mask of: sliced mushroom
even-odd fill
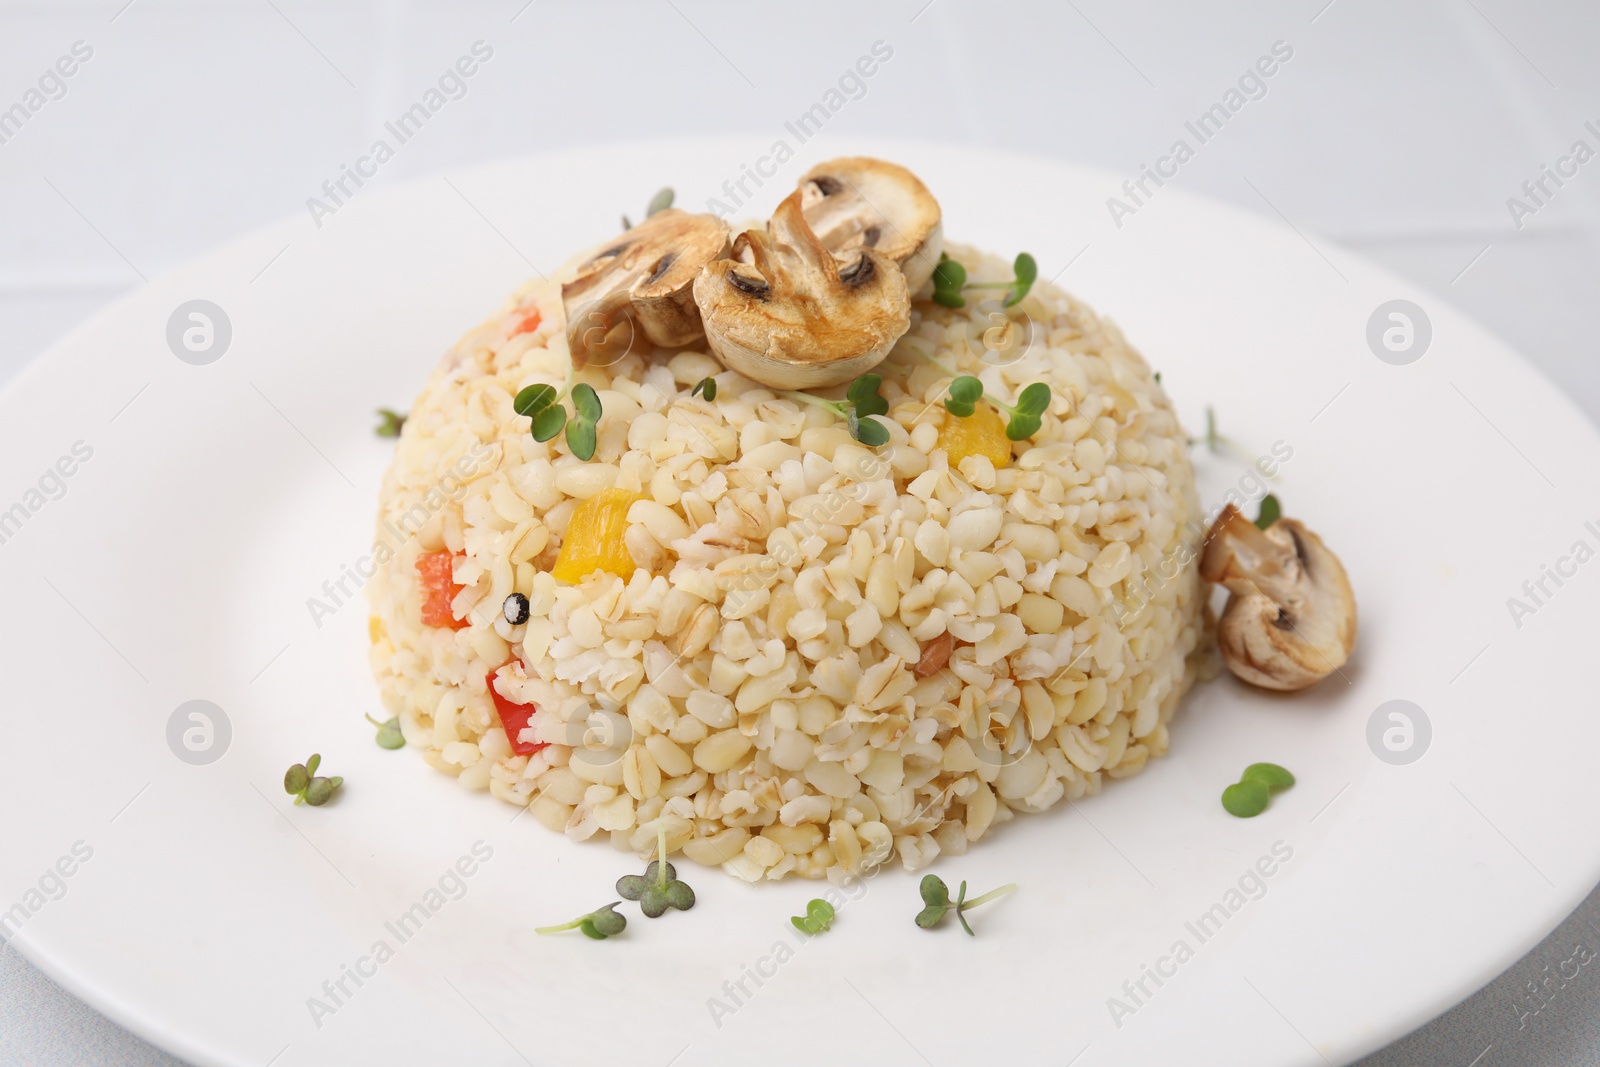
[[[624,318],[631,320],[648,339],[658,345],[674,347],[692,343],[702,336],[700,316],[692,295],[693,281],[707,263],[728,255],[729,227],[715,216],[668,209],[656,213],[619,236],[578,267],[575,277],[561,286],[568,341],[574,359],[580,364]]]
[[[1355,600],[1342,564],[1317,536],[1296,520],[1281,518],[1262,531],[1229,503],[1211,527],[1201,564],[1201,577],[1223,585],[1232,593],[1218,624],[1218,642],[1229,669],[1242,680],[1264,688],[1287,691],[1305,689],[1346,663],[1356,641],[1357,615]]]
[[[748,231],[735,239],[731,256],[706,265],[693,285],[709,346],[727,367],[763,384],[782,389],[803,389],[845,383],[877,365],[909,327],[909,292],[904,276],[893,259],[875,250],[861,247],[842,265],[818,239],[804,218],[799,190],[779,204],[766,232]]]
[[[895,260],[905,275],[910,292],[917,292],[933,274],[943,248],[942,214],[938,203],[917,176],[895,164],[866,157],[850,157],[828,161],[812,168],[801,180],[802,205],[806,219],[821,242],[845,262],[853,261],[853,249],[872,248]]]

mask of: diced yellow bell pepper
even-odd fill
[[[637,567],[624,541],[629,509],[641,496],[633,491],[612,488],[603,490],[579,504],[571,517],[552,572],[556,579],[574,584],[593,571],[603,570],[627,581]]]
[[[964,418],[946,412],[943,425],[936,440],[936,447],[946,450],[950,468],[958,471],[961,461],[969,456],[980,455],[986,456],[997,470],[1008,466],[1012,458],[1011,443],[1006,436],[1005,422],[998,411],[988,404],[979,402],[972,415]]]

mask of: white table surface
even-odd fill
[[[0,150],[0,382],[104,304],[224,239],[296,211],[479,39],[495,51],[466,89],[383,168],[374,185],[519,152],[630,138],[730,132],[777,136],[879,40],[893,55],[829,121],[828,133],[932,138],[1057,156],[1136,175],[1279,40],[1295,54],[1173,181],[1350,247],[1447,297],[1505,337],[1592,416],[1600,416],[1600,371],[1591,340],[1600,334],[1599,161],[1590,162],[1518,225],[1506,202],[1581,139],[1600,149],[1600,64],[1600,5],[1580,0],[1315,0],[1191,3],[810,0],[782,6],[739,0],[0,0],[0,111],[10,107],[77,41],[94,53]],[[1483,991],[1364,1064],[1600,1065],[1600,982],[1585,972],[1564,985],[1551,976],[1578,943],[1600,950],[1600,894],[1594,894],[1542,944]],[[178,1062],[98,1015],[7,948],[0,949],[0,1064],[174,1064]],[[1529,990],[1544,982],[1544,1009],[1525,1018]],[[641,196],[655,187],[642,166]]]

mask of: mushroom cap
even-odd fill
[[[580,261],[573,278],[561,285],[569,346],[575,361],[582,363],[590,349],[625,317],[636,323],[650,341],[671,348],[692,343],[703,335],[699,313],[692,296],[693,282],[705,264],[728,255],[729,226],[716,216],[667,209],[650,216]]]
[[[845,383],[877,365],[909,327],[910,297],[905,277],[893,259],[875,249],[858,248],[843,266],[813,233],[804,216],[798,190],[777,206],[767,232],[747,231],[735,239],[731,256],[707,264],[694,282],[694,293],[710,348],[725,365],[751,379],[775,388],[802,389]]]
[[[1295,519],[1281,518],[1262,531],[1229,503],[1209,531],[1200,571],[1202,578],[1226,586],[1231,594],[1216,629],[1219,646],[1230,670],[1242,680],[1267,689],[1290,691],[1308,687],[1344,665],[1353,651],[1357,632],[1356,602],[1342,564],[1317,535]]]
[[[919,178],[903,166],[867,157],[847,157],[819,163],[801,178],[800,189],[805,217],[820,241],[845,263],[854,261],[853,249],[870,247],[897,261],[911,291],[916,292],[928,281],[938,263],[944,245],[941,207]]]

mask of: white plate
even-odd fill
[[[439,353],[525,276],[602,237],[664,182],[694,207],[766,152],[767,143],[720,140],[584,149],[363,192],[316,228],[307,214],[248,236],[114,305],[61,343],[0,396],[0,506],[42,504],[0,548],[8,684],[1,907],[22,904],[16,945],[70,989],[152,1041],[203,1064],[400,1062],[718,1064],[816,1062],[1305,1064],[1348,1061],[1400,1035],[1483,984],[1551,929],[1600,877],[1600,795],[1588,785],[1600,728],[1590,693],[1600,566],[1582,566],[1517,625],[1506,602],[1580,540],[1599,548],[1600,441],[1575,409],[1499,342],[1438,298],[1289,228],[1166,188],[1116,228],[1105,207],[1121,176],[967,148],[814,140],[757,193],[747,213],[764,214],[811,161],[844,151],[875,151],[913,166],[942,200],[953,239],[1036,254],[1043,270],[1114,318],[1160,370],[1191,428],[1209,403],[1252,455],[1283,441],[1293,452],[1274,490],[1344,558],[1361,602],[1361,647],[1343,675],[1296,699],[1273,698],[1224,680],[1198,689],[1176,720],[1170,756],[1091,800],[1019,820],[936,872],[980,890],[1015,880],[1021,892],[974,915],[979,937],[915,929],[916,877],[897,870],[873,879],[826,936],[796,948],[788,921],[820,887],[795,880],[752,888],[714,871],[693,870],[699,905],[605,943],[531,932],[612,899],[611,882],[636,862],[602,845],[578,846],[429,770],[413,753],[380,751],[361,715],[379,709],[365,662],[366,614],[359,597],[316,626],[306,602],[363,555],[389,445],[371,433],[376,405],[407,406]],[[1431,321],[1431,347],[1410,366],[1379,361],[1365,336],[1372,311],[1397,297],[1417,302]],[[231,345],[209,366],[180,362],[166,340],[173,311],[193,298],[215,302],[231,321]],[[1368,748],[1368,718],[1395,698],[1425,708],[1433,739],[1419,762],[1391,766]],[[211,765],[182,763],[167,744],[174,709],[197,698],[224,708],[233,737]],[[1254,821],[1227,817],[1217,797],[1249,761],[1284,763],[1300,781]],[[315,749],[348,784],[335,805],[294,809],[279,785],[285,767]],[[477,844],[493,854],[403,944],[389,927]],[[1190,926],[1275,848],[1293,854],[1203,943]],[[78,441],[93,450],[56,499],[24,495]],[[337,1004],[322,990],[382,940],[396,951]],[[1239,459],[1198,455],[1209,506],[1249,472]],[[45,874],[77,844],[93,854],[66,878]],[[338,1009],[314,1020],[311,997]]]

